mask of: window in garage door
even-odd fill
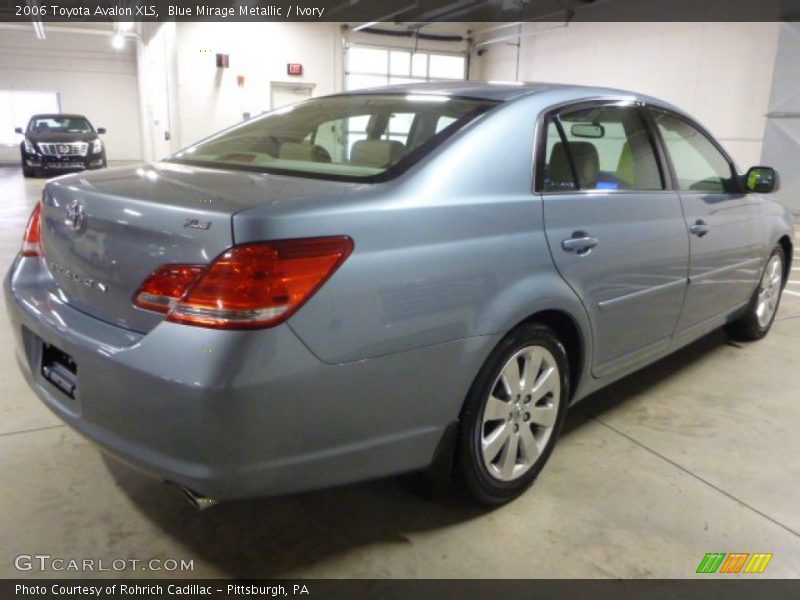
[[[13,132],[16,127],[25,128],[31,116],[35,114],[46,113],[60,113],[58,92],[39,92],[0,90],[0,144],[14,145],[21,141],[20,135]]]
[[[347,67],[345,75],[345,89],[350,90],[394,84],[447,80],[464,80],[466,72],[466,60],[464,54],[436,52],[414,52],[410,50],[377,46],[356,45],[352,43],[347,50]]]

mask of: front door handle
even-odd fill
[[[589,253],[600,242],[597,238],[589,236],[586,232],[581,231],[577,231],[573,233],[571,238],[564,239],[561,244],[563,250],[569,252],[575,252],[579,255],[584,255]]]
[[[690,232],[694,235],[701,237],[705,236],[709,232],[710,228],[702,219],[698,219],[690,228]]]

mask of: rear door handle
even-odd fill
[[[690,227],[690,232],[694,235],[701,237],[705,236],[709,232],[710,228],[703,220],[699,219]]]
[[[564,239],[561,244],[563,250],[569,252],[575,252],[579,255],[584,255],[589,253],[591,249],[598,245],[599,241],[597,238],[589,236],[586,232],[580,231],[573,232],[572,238]]]

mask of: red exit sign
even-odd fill
[[[301,63],[287,63],[287,74],[293,76],[301,76],[303,73],[303,67]]]

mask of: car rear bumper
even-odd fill
[[[103,322],[67,305],[41,283],[47,268],[38,258],[16,260],[4,283],[7,309],[15,335],[18,362],[25,377],[40,399],[68,424],[113,455],[164,480],[186,486],[203,495],[218,499],[285,493],[340,484],[422,468],[429,465],[445,427],[456,418],[470,382],[465,373],[475,373],[496,339],[473,338],[337,366],[323,363],[312,354],[286,324],[270,329],[254,331],[221,331],[163,322],[144,335]],[[73,400],[42,375],[41,362],[45,342],[69,354],[77,365],[78,384]]]

